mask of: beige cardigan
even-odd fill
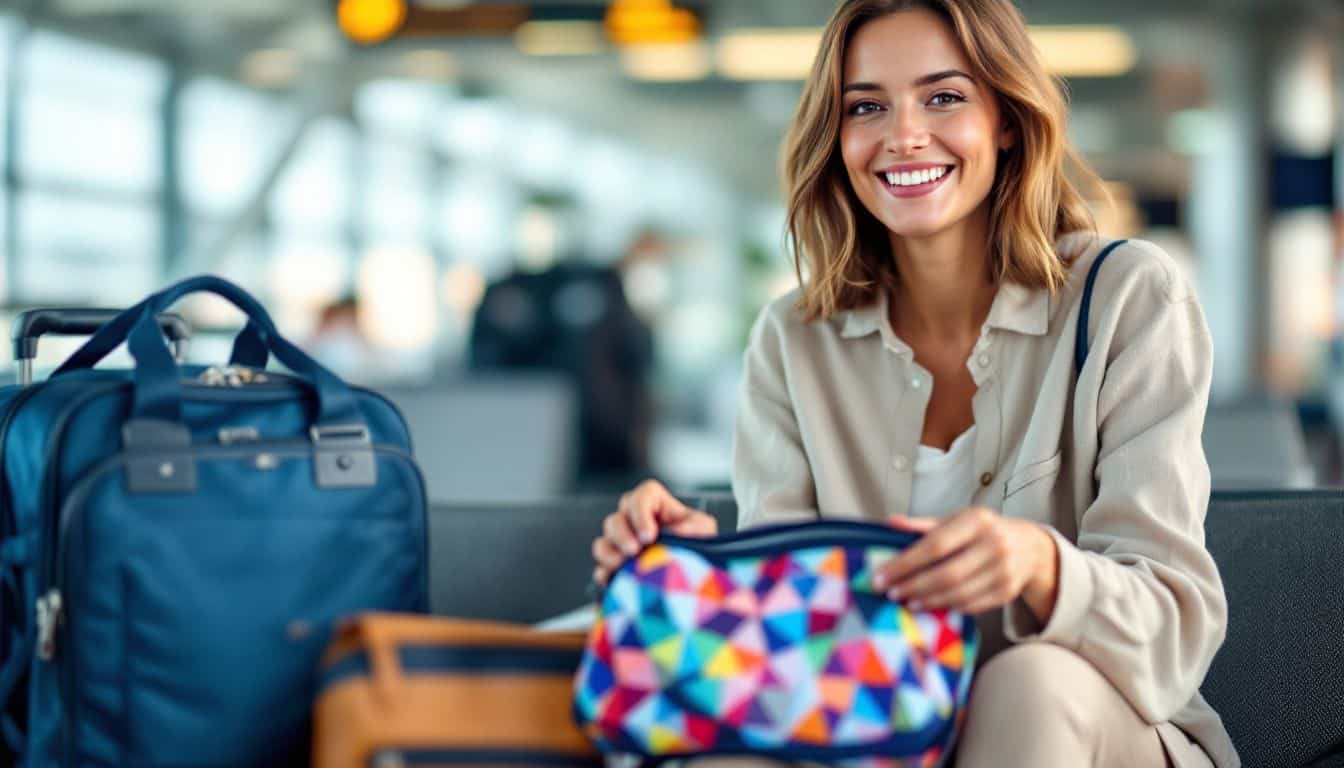
[[[1012,642],[1043,641],[1067,647],[1092,662],[1160,733],[1180,768],[1180,753],[1196,741],[1220,768],[1241,764],[1220,720],[1197,691],[1226,631],[1226,601],[1217,569],[1203,542],[1210,479],[1201,441],[1213,359],[1210,336],[1198,300],[1172,260],[1153,244],[1135,240],[1116,249],[1100,267],[1089,315],[1090,351],[1075,384],[1074,342],[1082,290],[1088,268],[1106,242],[1075,234],[1059,242],[1061,253],[1084,249],[1065,288],[1057,295],[1012,284],[1001,285],[968,366],[975,382],[975,465],[981,484],[973,503],[1045,524],[1055,536],[1060,554],[1059,589],[1055,612],[1043,628],[1021,602],[976,617],[985,638],[982,661]],[[829,517],[877,520],[909,511],[913,463],[933,380],[889,326],[886,300],[813,323],[802,323],[795,311],[797,291],[768,305],[757,320],[746,354],[734,450],[734,487],[742,526]]]

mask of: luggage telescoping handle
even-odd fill
[[[12,325],[13,355],[18,367],[18,384],[25,386],[32,382],[32,367],[38,351],[38,342],[42,337],[51,335],[72,336],[89,336],[94,334],[101,326],[114,319],[122,310],[93,308],[37,308],[23,311],[16,316]],[[174,357],[180,360],[185,356],[186,346],[191,336],[191,326],[177,313],[163,313],[158,318],[161,330],[172,345]]]
[[[130,418],[123,429],[123,444],[128,450],[144,448],[148,455],[162,454],[144,467],[134,460],[127,465],[132,490],[179,492],[195,488],[195,472],[181,449],[191,443],[190,432],[183,422],[182,385],[176,365],[157,326],[155,317],[181,298],[195,292],[210,292],[232,303],[250,319],[241,337],[253,328],[263,348],[314,388],[319,411],[309,431],[317,454],[316,467],[318,487],[360,487],[374,484],[375,468],[369,429],[352,390],[341,380],[281,335],[267,312],[251,295],[231,282],[215,276],[206,275],[185,279],[135,305],[104,326],[52,376],[58,376],[70,370],[90,367],[124,339],[135,362],[133,403]],[[170,454],[179,458],[161,460]]]
[[[55,376],[70,371],[94,367],[126,339],[140,312],[149,303],[147,299],[126,310],[89,310],[110,313],[99,325],[87,331],[92,337],[51,375]],[[251,318],[236,338],[230,357],[229,364],[264,369],[269,359],[269,351],[261,329]],[[177,318],[190,336],[190,328],[177,314],[160,311],[159,315],[161,324],[168,317]],[[174,350],[174,357],[180,360],[182,356],[180,348]],[[18,333],[16,324],[15,338],[16,360],[18,347]],[[173,341],[173,333],[165,327],[164,333]]]

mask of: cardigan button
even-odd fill
[[[989,486],[993,480],[993,476],[992,473],[986,472],[981,475],[980,480],[980,484],[983,486]]]

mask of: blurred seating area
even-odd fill
[[[1330,597],[1344,591],[1344,570],[1337,567],[1344,555],[1344,491],[1215,493],[1206,522],[1207,544],[1222,574],[1229,605],[1229,633],[1200,691],[1220,714],[1247,768],[1331,767],[1340,765],[1339,748],[1344,739],[1344,668],[1338,664],[1338,638],[1344,630],[1344,603]],[[532,622],[570,612],[592,598],[587,585],[592,572],[585,558],[600,521],[616,504],[613,496],[587,496],[523,505],[438,504],[431,512],[432,610],[437,614]],[[705,494],[685,497],[685,501],[711,512],[724,530],[734,526],[737,511],[731,495]]]

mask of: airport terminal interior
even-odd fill
[[[758,308],[797,283],[784,242],[778,151],[831,3],[728,0],[677,8],[670,3],[500,2],[398,2],[310,0],[37,0],[0,4],[3,152],[0,284],[7,315],[36,306],[125,306],[176,277],[209,272],[235,280],[267,303],[284,332],[352,381],[386,388],[409,414],[435,499],[518,499],[617,487],[645,475],[685,489],[727,485],[741,351]],[[1217,487],[1303,486],[1341,481],[1338,430],[1344,383],[1339,337],[1344,304],[1340,21],[1337,4],[1274,0],[1144,0],[1116,5],[1027,0],[1019,4],[1047,61],[1070,91],[1069,137],[1106,180],[1112,203],[1094,206],[1103,232],[1153,240],[1189,267],[1216,342],[1209,456]],[[187,359],[216,363],[239,319],[220,303],[183,304],[196,330]],[[59,338],[41,347],[39,376],[79,343]],[[613,362],[585,363],[584,344],[600,346]],[[497,283],[499,302],[482,302]]]
[[[0,324],[36,307],[125,308],[175,280],[208,272],[239,284],[267,307],[281,333],[346,381],[381,392],[404,414],[437,523],[432,599],[482,617],[534,622],[578,606],[591,566],[586,552],[605,504],[648,477],[688,498],[729,505],[744,348],[761,308],[799,285],[787,238],[780,150],[835,1],[820,0],[0,0]],[[1332,0],[1017,0],[1043,63],[1068,91],[1067,137],[1105,182],[1087,201],[1104,235],[1152,241],[1170,254],[1198,294],[1213,340],[1212,389],[1202,437],[1215,495],[1332,489],[1344,483],[1344,5]],[[191,328],[181,361],[223,366],[245,317],[217,297],[193,297],[175,307]],[[541,508],[569,498],[584,511],[576,552],[493,520],[490,510]],[[577,573],[560,598],[502,566],[511,558]],[[43,337],[31,369],[40,381],[85,342],[82,337]],[[451,575],[457,557],[481,566],[465,587]],[[0,373],[12,380],[23,366],[0,344]],[[1254,591],[1261,576],[1253,570],[1223,576]],[[508,595],[489,592],[495,577],[520,581]],[[1306,537],[1343,540],[1337,521]],[[111,367],[133,364],[124,348],[109,357]]]

